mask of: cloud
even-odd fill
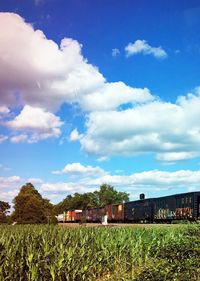
[[[200,127],[199,123],[200,115],[200,101],[199,88],[197,88],[195,93],[179,97],[176,104],[159,101],[155,101],[135,106],[135,107],[120,111],[112,110],[92,112],[88,115],[86,126],[86,131],[80,140],[82,148],[88,153],[101,157],[109,157],[115,155],[133,156],[146,153],[156,153],[157,160],[167,162],[173,162],[197,157],[200,153]]]
[[[158,161],[169,163],[192,158],[200,155],[200,126],[198,122],[200,115],[200,90],[178,98],[176,103],[168,103],[160,100],[151,94],[150,90],[146,88],[133,88],[120,81],[109,83],[96,67],[88,63],[81,53],[82,45],[78,42],[70,38],[63,38],[59,45],[53,41],[48,39],[41,30],[36,30],[21,17],[12,13],[0,13],[0,25],[5,27],[0,34],[0,115],[11,113],[10,116],[14,116],[13,120],[2,123],[10,130],[10,139],[11,143],[26,142],[32,143],[50,138],[59,138],[61,134],[61,128],[63,123],[55,113],[64,102],[77,105],[86,112],[86,131],[80,134],[76,128],[72,131],[69,138],[72,141],[79,141],[85,151],[96,156],[100,159],[104,159],[114,155],[132,156],[145,153],[155,153]],[[138,40],[126,46],[127,55],[133,55],[137,53],[150,54],[158,58],[165,58],[168,54],[160,47],[152,47],[144,40]],[[16,116],[13,109],[18,106],[24,109]],[[0,143],[7,140],[8,136],[0,135]]]
[[[134,173],[127,176],[121,175],[106,175],[95,179],[87,180],[87,186],[98,186],[105,182],[112,185],[120,188],[125,186],[129,191],[133,189],[134,190],[147,190],[152,191],[156,189],[162,190],[163,189],[172,189],[176,188],[176,191],[180,193],[182,188],[188,188],[190,185],[190,189],[199,186],[200,175],[200,171],[182,170],[171,172],[155,170],[147,171],[138,173]]]
[[[200,171],[182,170],[177,171],[173,172],[161,171],[157,170],[153,170],[151,171],[146,171],[138,173],[135,173],[128,176],[123,176],[115,175],[113,176],[107,175],[99,179],[99,183],[105,182],[109,182],[110,184],[117,185],[126,185],[130,187],[137,188],[141,189],[141,187],[146,189],[147,188],[158,188],[162,189],[164,187],[170,188],[174,188],[174,186],[179,187],[186,187],[187,184],[195,186],[197,185],[200,178]],[[91,183],[92,185],[92,180]]]
[[[130,87],[123,83],[124,82],[118,81],[120,82],[110,83],[106,83],[102,88],[97,91],[92,93],[88,95],[85,95],[83,99],[80,101],[82,108],[88,111],[102,111],[116,109],[120,106],[123,105],[129,104],[129,103],[133,105],[140,103],[145,103],[154,100],[154,98],[151,94],[149,90],[150,89],[144,88],[145,89],[138,88],[134,88]]]
[[[145,55],[152,55],[156,58],[161,59],[163,59],[167,57],[167,54],[165,50],[161,47],[153,47],[148,44],[145,40],[137,40],[133,43],[129,43],[125,48],[125,50],[127,57],[141,53]]]
[[[82,45],[75,40],[68,38],[64,38],[61,42],[59,47],[54,41],[47,39],[42,30],[34,30],[30,24],[25,23],[24,19],[17,14],[9,13],[0,13],[0,25],[5,27],[1,30],[0,37],[0,102],[5,105],[15,106],[17,104],[28,104],[37,107],[43,107],[49,110],[57,110],[63,102],[67,102],[76,101],[82,95],[100,86],[104,83],[105,79],[97,68],[88,63],[81,54],[81,49]]]
[[[154,196],[158,198],[163,191],[171,194],[194,191],[199,191],[200,174],[200,170],[195,171],[189,170],[178,170],[173,172],[157,170],[152,170],[134,173],[130,173],[129,175],[125,175],[122,173],[115,172],[114,175],[103,170],[99,167],[91,167],[94,168],[99,168],[96,172],[89,166],[84,166],[78,163],[80,165],[68,165],[67,172],[69,174],[75,174],[80,176],[70,179],[73,181],[63,182],[46,182],[39,178],[30,178],[25,182],[31,182],[38,185],[37,189],[47,198],[51,198],[54,203],[57,203],[70,194],[74,194],[76,192],[82,193],[89,192],[99,189],[100,185],[104,183],[112,185],[119,191],[124,191],[130,193],[131,200],[137,199],[139,194],[143,192],[149,197]],[[0,196],[1,200],[10,202],[17,194],[22,183],[22,179],[18,176],[12,176],[10,177],[0,177]]]
[[[40,184],[40,186],[43,182],[43,180],[38,178],[31,178],[27,179],[24,183],[24,179],[23,179],[19,176],[11,176],[7,177],[0,177],[0,200],[2,200],[8,202],[12,205],[12,201],[14,198],[19,192],[22,185],[26,182],[31,182],[34,184]],[[11,169],[7,168],[2,165],[0,165],[0,168],[4,171],[9,170]]]
[[[39,190],[43,193],[64,193],[71,194],[75,192],[83,192],[85,191],[81,185],[77,183],[70,183],[58,182],[56,183],[43,183],[40,188]]]
[[[19,143],[28,141],[28,135],[24,134],[19,134],[21,135],[18,135],[10,137],[10,141],[13,143]]]
[[[151,196],[159,197],[161,192],[165,191],[170,194],[194,191],[198,190],[199,186],[200,176],[200,171],[180,170],[172,172],[156,170],[146,171],[137,173],[133,173],[129,175],[120,175],[114,174],[96,175],[95,179],[94,177],[78,178],[73,178],[77,181],[72,182],[68,182],[42,183],[39,190],[48,197],[57,194],[60,200],[68,195],[77,192],[81,193],[93,191],[99,189],[100,185],[104,183],[110,184],[120,191],[124,191],[130,193],[130,198],[136,200],[141,192],[145,192],[149,198]],[[53,201],[56,202],[57,197],[53,197]]]
[[[12,206],[12,201],[17,194],[18,194],[19,190],[20,187],[22,183],[22,178],[21,180],[20,176],[10,176],[8,177],[0,177],[0,200],[2,201],[9,202]],[[3,167],[4,171],[5,170],[8,169]]]
[[[7,140],[8,138],[8,137],[4,135],[0,135],[0,144]]]
[[[97,158],[98,163],[99,162],[103,162],[108,160],[109,158],[105,156],[104,156]]]
[[[167,163],[168,162],[173,164],[175,162],[185,160],[191,159],[196,157],[200,154],[199,153],[191,152],[165,152],[167,153],[163,153],[159,154],[158,152],[156,159],[159,161],[162,161]]]
[[[68,164],[61,170],[51,172],[54,174],[64,174],[80,176],[86,177],[87,176],[95,176],[104,175],[105,173],[105,171],[99,167],[85,166],[79,163],[70,163],[72,164]]]
[[[0,48],[0,102],[5,106],[15,107],[17,105],[23,106],[26,104],[35,107],[41,107],[55,113],[64,102],[73,103],[77,103],[85,110],[104,110],[105,107],[111,108],[117,107],[126,102],[134,103],[143,101],[152,97],[147,89],[135,89],[128,86],[122,82],[108,83],[105,78],[96,67],[88,63],[87,59],[82,56],[81,51],[82,45],[78,42],[70,38],[63,38],[58,46],[54,41],[47,39],[44,33],[40,30],[34,30],[32,26],[25,22],[23,18],[16,14],[10,13],[0,13],[0,25],[5,27],[0,34],[0,39],[1,43]],[[91,105],[95,100],[94,107]],[[108,107],[107,102],[112,104]],[[141,99],[138,95],[141,94]]]
[[[12,205],[11,203],[12,201],[17,195],[19,191],[18,189],[15,189],[11,191],[5,191],[1,192],[0,190],[0,195],[1,201],[4,201],[10,203]]]
[[[6,119],[9,115],[10,111],[8,107],[6,106],[0,106],[0,126],[2,123],[4,119],[5,121],[5,117]]]
[[[6,189],[15,187],[15,186],[21,182],[21,178],[18,176],[12,176],[10,177],[0,177],[0,189]]]
[[[4,106],[0,106],[0,114],[8,114],[10,111],[8,107]]]
[[[78,133],[78,131],[76,127],[70,134],[70,138],[69,136],[70,141],[75,141],[80,140],[83,135]]]
[[[2,113],[11,112],[11,116],[15,115],[13,109],[19,106],[23,108],[20,114],[11,121],[6,123],[11,131],[10,139],[12,143],[25,142],[31,143],[54,137],[58,138],[61,134],[60,128],[62,124],[59,118],[55,114],[63,103],[77,104],[83,110],[87,112],[111,110],[117,110],[124,106],[135,106],[138,104],[146,103],[155,99],[147,88],[133,88],[120,81],[111,83],[108,83],[105,78],[96,67],[88,63],[87,59],[83,57],[81,52],[82,46],[79,42],[70,38],[62,38],[60,45],[51,40],[47,39],[44,33],[40,30],[36,30],[21,17],[13,13],[0,13],[0,25],[5,27],[0,34],[0,102],[2,105],[0,109]],[[70,137],[71,141],[83,137],[73,130]],[[1,137],[1,143],[6,139]]]
[[[120,53],[119,49],[115,48],[113,49],[112,50],[112,56],[115,57],[119,56],[120,54]]]
[[[32,183],[33,185],[36,184],[42,184],[44,181],[42,179],[38,178],[30,178],[26,181]]]
[[[10,138],[13,143],[24,141],[31,143],[39,141],[37,140],[42,140],[54,137],[55,138],[59,137],[61,133],[60,127],[61,127],[63,123],[59,117],[41,108],[36,108],[26,105],[22,110],[18,116],[16,116],[14,120],[8,122],[4,124],[16,131],[24,132],[24,133]]]

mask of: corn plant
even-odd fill
[[[121,280],[139,280],[199,280],[200,248],[200,230],[199,226],[178,225],[170,227],[135,228],[131,227],[99,228],[91,227],[67,228],[62,228],[58,226],[32,225],[22,225],[8,226],[2,225],[0,228],[0,280],[11,281],[15,280],[24,281],[43,281],[47,280],[64,281]]]

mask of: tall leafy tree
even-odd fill
[[[7,221],[7,217],[6,215],[8,211],[10,208],[10,206],[8,202],[0,201],[0,223],[3,223]]]
[[[38,191],[37,191],[31,183],[28,183],[21,187],[20,191],[13,201],[14,205],[14,212],[11,218],[19,223],[46,223],[48,220],[48,216],[50,208],[49,201],[45,199],[44,200]]]
[[[58,213],[56,214],[61,213],[67,210],[74,209],[83,209],[93,208],[98,206],[98,198],[97,198],[95,193],[91,192],[87,192],[89,193],[79,194],[81,193],[76,193],[73,195],[69,195],[61,202],[55,206],[55,212]]]
[[[118,192],[118,191],[114,189],[114,187],[108,184],[105,183],[100,186],[100,190],[95,192],[98,194],[99,202],[99,206],[103,206],[111,204],[116,204],[124,202],[129,201],[129,194],[125,192]]]
[[[121,203],[129,200],[129,194],[125,192],[118,192],[118,191],[114,189],[114,187],[108,184],[102,184],[99,190],[97,191],[85,193],[84,194],[76,193],[73,195],[69,195],[61,202],[55,206],[55,211],[57,214],[72,209],[86,209],[91,208],[102,207],[106,205],[113,204]]]

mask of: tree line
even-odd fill
[[[82,210],[91,208],[102,207],[106,205],[120,203],[129,201],[129,193],[117,191],[114,187],[110,185],[105,183],[100,186],[99,190],[92,192],[82,193],[84,194],[76,193],[72,194],[74,195],[69,195],[65,198],[59,203],[54,205],[47,199],[42,197],[42,196],[35,188],[32,183],[27,183],[22,186],[18,194],[13,201],[13,212],[9,217],[8,212],[10,205],[6,202],[0,200],[0,223],[10,222],[25,223],[25,224],[32,223],[30,224],[39,223],[52,223],[56,222],[55,216],[68,210],[80,209]]]

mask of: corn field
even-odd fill
[[[150,280],[154,281],[169,280],[185,281],[194,280],[200,280],[199,270],[200,258],[200,228],[197,226],[184,226],[141,228],[133,228],[129,227],[117,228],[96,228],[92,227],[68,228],[63,228],[56,226],[23,225],[15,226],[0,226],[0,280],[3,281],[34,281],[47,280],[58,281],[63,280],[70,281],[95,280],[99,281],[108,280],[139,280]]]

